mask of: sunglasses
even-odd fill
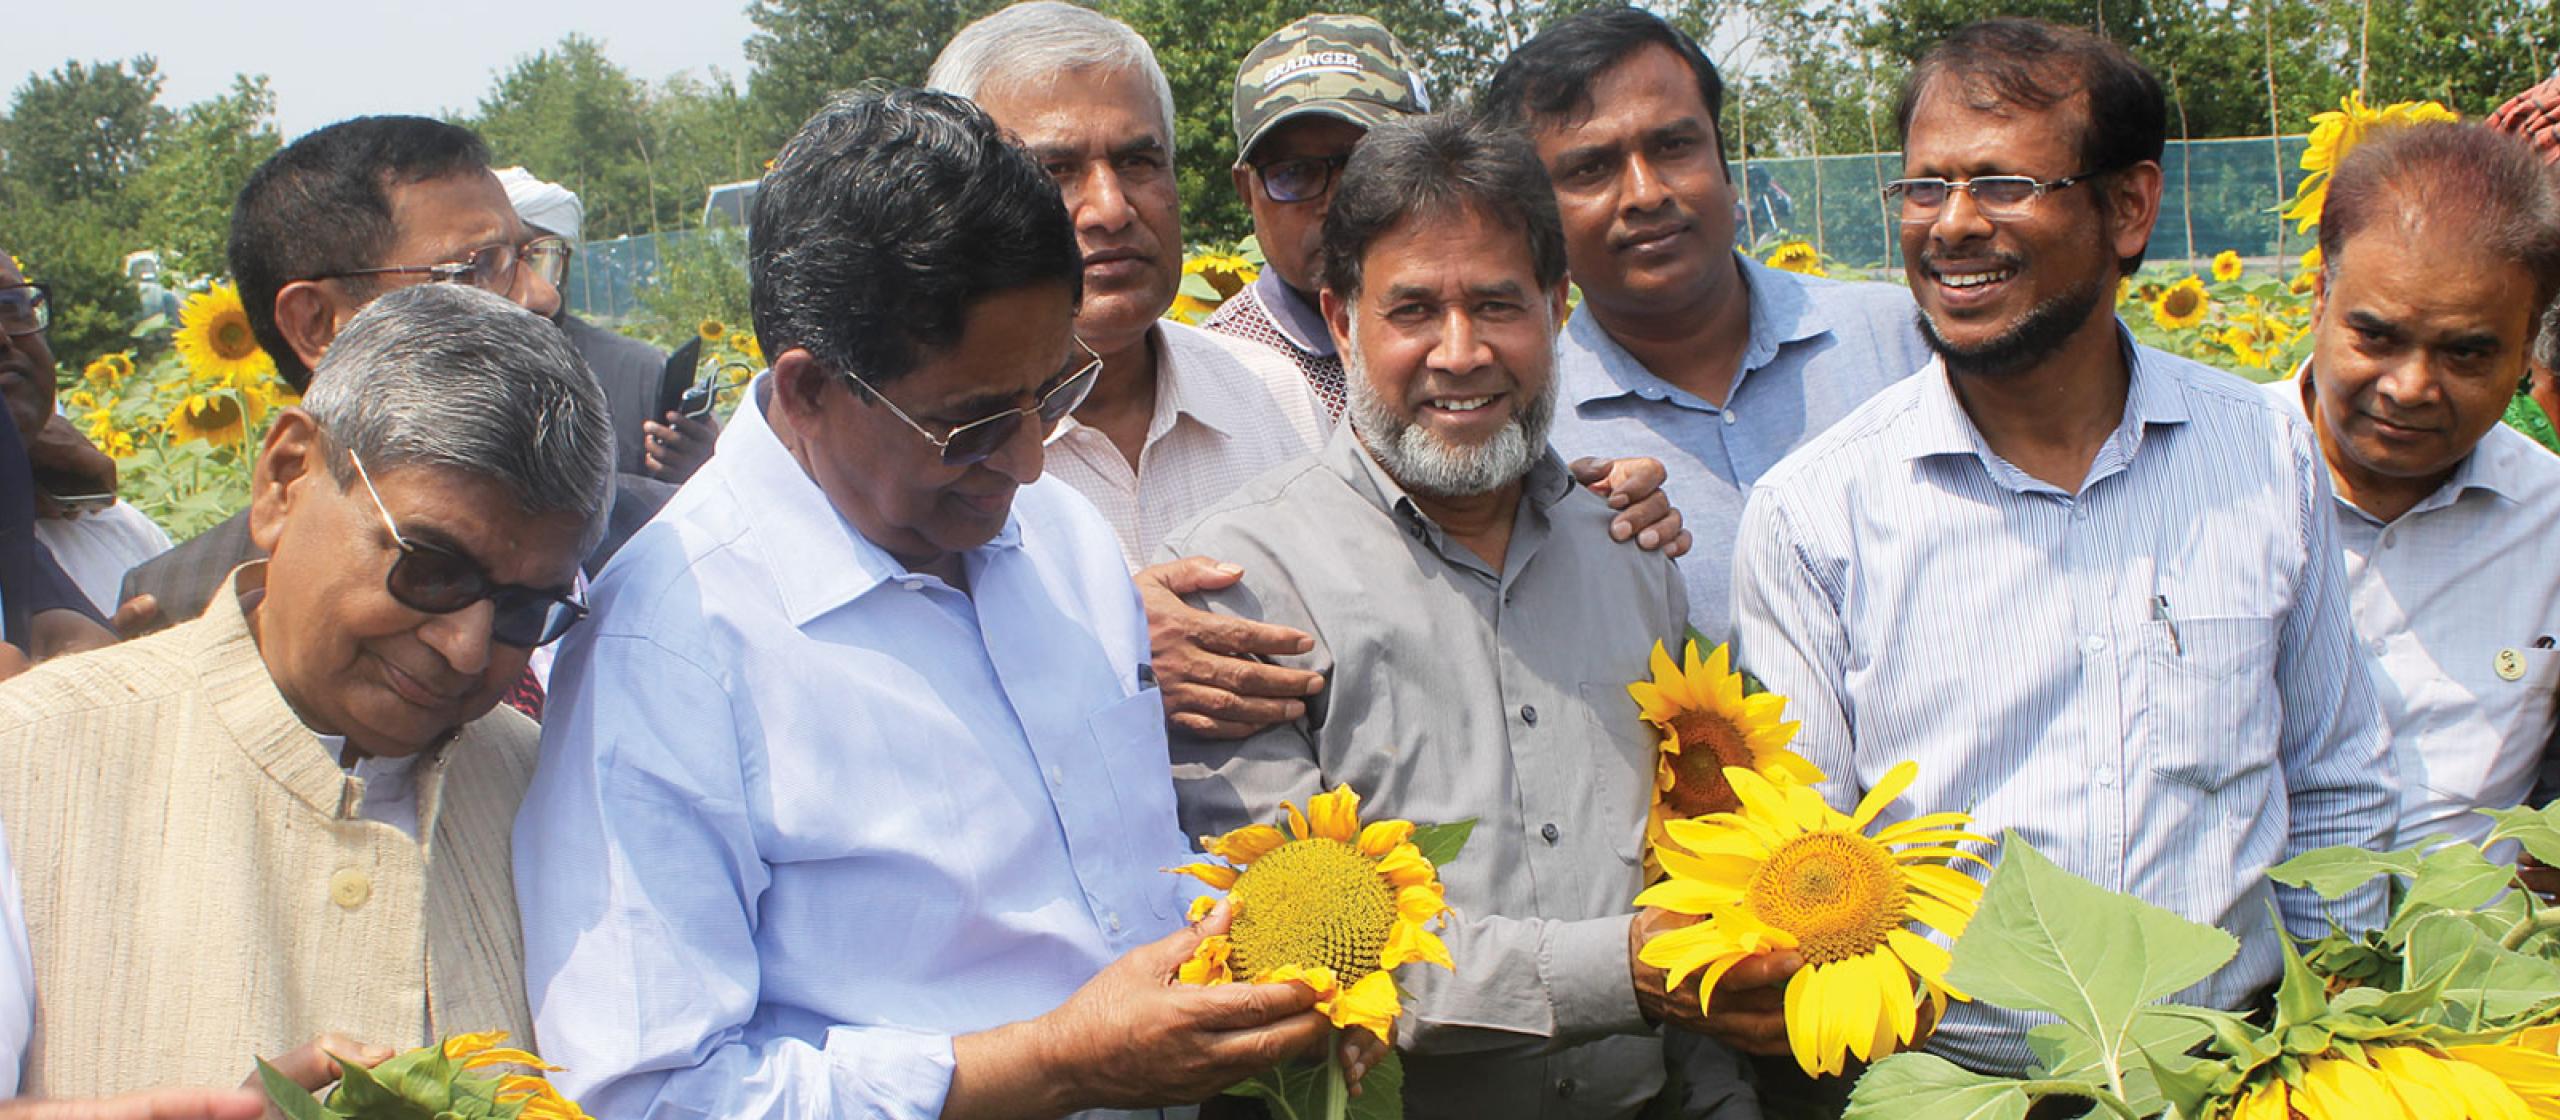
[[[1044,438],[1091,393],[1104,360],[1078,337],[1075,343],[1090,359],[1079,368],[1062,373],[1041,391],[1037,403],[1031,408],[1013,408],[954,427],[940,438],[851,371],[843,374],[940,451],[943,465],[957,467],[981,463],[1007,444],[1020,430],[1026,419],[1037,418]]]
[[[1254,170],[1268,196],[1275,202],[1292,203],[1311,201],[1324,196],[1347,161],[1348,155],[1285,159],[1254,165]]]
[[[588,607],[570,595],[550,590],[492,582],[477,562],[458,552],[431,542],[411,542],[403,536],[380,497],[360,457],[350,448],[348,455],[400,552],[385,578],[386,588],[395,600],[410,609],[431,614],[451,614],[488,599],[494,607],[490,634],[496,642],[529,649],[556,641],[588,613]]]

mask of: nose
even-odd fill
[[[484,599],[458,611],[428,616],[417,632],[420,640],[437,653],[456,674],[475,679],[486,673],[493,659],[494,603]]]
[[[1046,432],[1035,418],[1026,418],[1013,435],[983,462],[986,467],[1004,476],[1019,486],[1026,486],[1036,481],[1044,469]]]
[[[561,305],[561,298],[557,289],[539,274],[538,270],[520,261],[516,269],[515,290],[509,293],[510,299],[543,318],[555,318]]]
[[[1428,355],[1431,368],[1445,374],[1461,377],[1474,373],[1491,365],[1491,349],[1475,326],[1471,312],[1461,306],[1452,306],[1442,313],[1440,334]]]
[[[2440,395],[2441,383],[2431,358],[2423,348],[2412,347],[2390,359],[2375,382],[2375,391],[2396,411],[2416,410],[2432,404]]]
[[[1659,208],[1671,200],[1670,192],[1656,169],[1652,168],[1648,157],[1640,151],[1628,157],[1625,173],[1625,186],[1621,196],[1622,210],[1628,213],[1639,213]]]
[[[1095,161],[1080,175],[1072,177],[1061,185],[1063,199],[1079,231],[1113,232],[1126,228],[1136,217],[1117,172],[1107,161]]]
[[[1971,239],[1989,237],[1994,227],[1975,205],[1970,190],[1950,189],[1946,200],[1928,226],[1930,240],[1939,244],[1960,244]]]

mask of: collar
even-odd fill
[[[2521,498],[2504,480],[2514,478],[2520,471],[2517,442],[2498,438],[2498,426],[2494,426],[2456,466],[2445,482],[2407,511],[2403,517],[2453,505],[2466,493],[2475,489],[2512,504]],[[2306,422],[2313,425],[2315,442],[2319,438],[2313,393],[2315,376],[2309,356],[2298,364],[2292,376],[2279,384],[2288,388],[2284,399],[2297,403]],[[2368,520],[2379,522],[2333,488],[2334,501]]]
[[[799,627],[846,605],[887,582],[912,575],[904,564],[862,535],[783,446],[763,412],[772,374],[758,373],[717,441],[715,455],[704,467],[750,533],[757,537],[767,562],[763,567],[791,623]],[[1004,527],[979,553],[1019,546],[1019,518],[1009,514]]]
[[[1732,399],[1752,371],[1768,366],[1783,348],[1830,334],[1832,330],[1815,315],[1805,276],[1770,267],[1739,252],[1733,254],[1747,295],[1749,336],[1740,368],[1727,399]],[[1586,312],[1574,314],[1566,323],[1565,334],[1597,359],[1604,378],[1577,378],[1566,389],[1576,407],[1628,395],[1658,401],[1667,399],[1713,413],[1721,410],[1644,368],[1599,322],[1597,316]]]
[[[2115,328],[2129,371],[2129,385],[2123,418],[2107,446],[2122,445],[2121,455],[2129,460],[2149,426],[2182,424],[2188,421],[2185,372],[2165,354],[2136,344],[2120,319]],[[1988,464],[1997,459],[1956,396],[1942,357],[1933,357],[1921,372],[1914,426],[1906,433],[1903,455],[1908,460],[1944,455],[1975,455]],[[2103,448],[2090,470],[2089,482],[2099,478],[2110,453]]]
[[[1302,353],[1319,357],[1337,357],[1337,348],[1319,308],[1307,301],[1282,281],[1275,270],[1265,267],[1250,287],[1253,296],[1275,329],[1296,349]]]
[[[1346,417],[1317,456],[1322,465],[1342,479],[1360,497],[1383,512],[1404,531],[1425,539],[1443,558],[1456,559],[1458,553],[1449,547],[1444,533],[1374,457]],[[1523,508],[1543,513],[1565,498],[1575,486],[1571,474],[1550,444],[1533,462],[1523,484]],[[1479,567],[1471,552],[1460,562]]]
[[[238,567],[212,598],[202,618],[188,625],[201,642],[195,662],[201,684],[218,720],[244,757],[317,814],[354,820],[357,807],[348,800],[347,774],[323,738],[303,724],[275,685],[247,623],[241,599],[263,591],[266,562],[260,559]],[[432,834],[434,797],[448,758],[449,739],[412,762],[414,785],[420,796],[420,835]]]

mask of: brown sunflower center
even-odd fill
[[[1692,710],[1679,713],[1669,720],[1669,730],[1680,747],[1677,754],[1665,756],[1674,778],[1674,786],[1660,795],[1664,805],[1680,818],[1738,810],[1740,801],[1722,772],[1725,767],[1753,768],[1755,762],[1743,732],[1727,717],[1710,711]]]
[[[1746,902],[1761,920],[1798,937],[1800,953],[1808,965],[1822,965],[1866,954],[1885,944],[1889,933],[1905,925],[1908,897],[1904,876],[1883,847],[1864,837],[1844,832],[1813,832],[1784,843],[1766,861],[1747,887]]]
[[[2183,318],[2198,311],[2203,297],[2198,289],[2181,286],[2170,289],[2162,298],[2162,310],[2171,317]]]
[[[240,424],[243,419],[241,406],[237,400],[226,394],[208,396],[202,405],[189,406],[187,420],[200,429],[209,430],[225,429]]]
[[[1286,964],[1329,967],[1339,982],[1348,985],[1378,969],[1380,956],[1396,917],[1394,899],[1374,862],[1349,844],[1320,838],[1288,842],[1260,857],[1241,873],[1232,891],[1238,910],[1230,933],[1232,970],[1249,978]]]
[[[211,345],[217,356],[226,361],[238,361],[248,358],[258,350],[258,345],[244,315],[225,315],[214,323],[208,333]]]

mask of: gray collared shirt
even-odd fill
[[[1654,770],[1654,745],[1625,687],[1645,675],[1652,645],[1684,634],[1687,600],[1672,562],[1609,540],[1605,504],[1575,485],[1552,450],[1530,470],[1502,568],[1497,572],[1426,517],[1343,426],[1318,455],[1272,470],[1171,536],[1165,556],[1207,554],[1243,566],[1239,585],[1198,598],[1210,610],[1301,628],[1316,638],[1311,653],[1277,660],[1327,676],[1305,718],[1271,727],[1240,743],[1175,737],[1172,748],[1181,823],[1195,837],[1272,819],[1278,805],[1345,783],[1362,794],[1362,819],[1479,820],[1463,855],[1441,870],[1455,914],[1443,934],[1458,968],[1408,967],[1398,977],[1412,995],[1396,1034],[1407,1055],[1407,1105],[1419,1117],[1616,1117],[1633,1115],[1664,1086],[1665,1048],[1634,1003],[1627,945],[1631,900],[1641,885],[1641,844]]]

